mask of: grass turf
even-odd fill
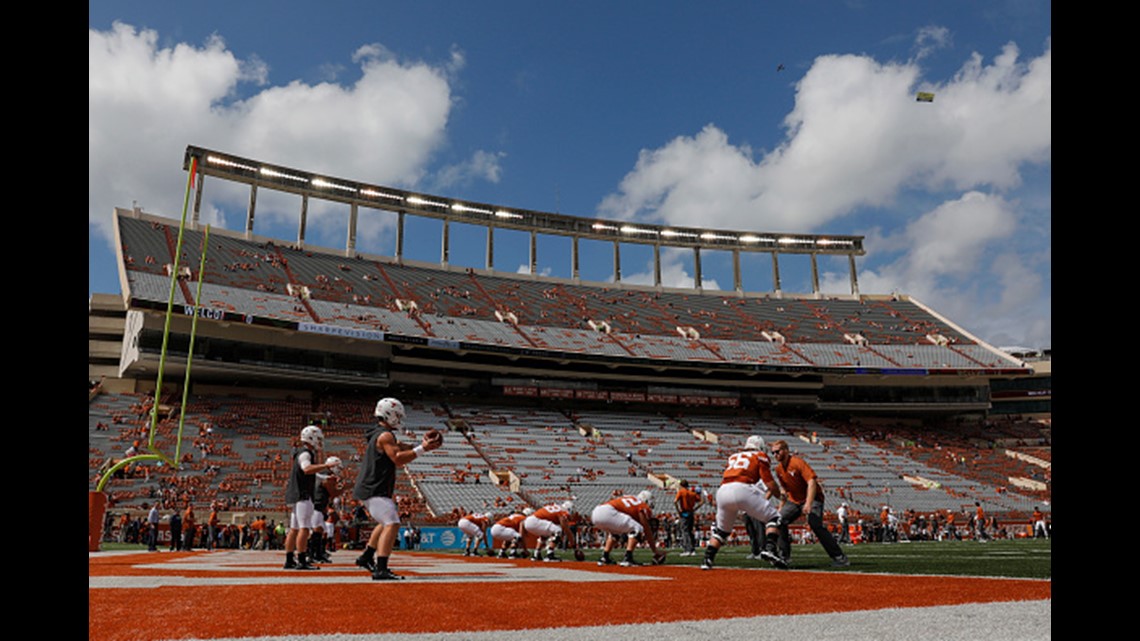
[[[1051,539],[1015,539],[1011,540],[992,540],[988,542],[966,541],[879,543],[843,546],[850,560],[850,567],[832,568],[830,559],[818,544],[792,546],[791,570],[821,570],[842,572],[1051,579]],[[746,558],[750,551],[747,545],[724,546],[716,556],[715,567],[723,568],[771,567],[766,561]],[[681,557],[681,548],[669,548],[666,565],[700,565],[703,558],[703,548],[695,556]],[[144,551],[145,545],[106,543],[100,545],[104,551]],[[638,562],[649,564],[652,558],[647,548],[640,546],[634,556]],[[585,562],[596,563],[600,555],[600,549],[588,549]],[[573,562],[573,553],[567,550],[559,550],[558,555],[565,561]],[[620,561],[622,549],[614,549],[613,558]],[[439,553],[452,552],[447,550],[429,550]]]
[[[842,547],[850,560],[850,566],[841,568],[832,567],[831,560],[819,544],[793,545],[791,556],[791,569],[848,572],[1046,579],[1051,579],[1051,539],[1015,539],[1011,540],[993,540],[983,543],[975,541],[933,541],[862,544]],[[727,568],[771,567],[766,561],[749,559],[750,549],[747,545],[723,546],[715,558],[715,566]],[[666,565],[700,565],[703,559],[703,549],[699,549],[694,557],[681,557],[679,548],[669,548]],[[639,547],[635,554],[635,560],[647,564],[652,560],[647,548]],[[600,556],[600,549],[586,550],[586,562],[595,563]],[[559,550],[558,554],[565,561],[573,561],[572,551]],[[619,561],[623,552],[616,548],[611,557]]]

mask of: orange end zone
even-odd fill
[[[223,552],[91,555],[89,565],[89,640],[104,641],[309,634],[418,633],[585,626],[599,623],[627,624],[1050,599],[1052,582],[1039,580],[893,576],[838,572],[781,571],[770,569],[719,569],[704,572],[692,566],[597,567],[593,562],[540,563],[421,553],[396,553],[391,566],[407,580],[377,583],[353,564],[354,552],[340,551],[335,563],[310,572],[281,570],[281,552]],[[604,595],[616,593],[637,607],[618,607]]]

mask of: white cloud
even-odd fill
[[[502,171],[501,161],[505,156],[505,152],[490,152],[483,150],[477,150],[465,161],[444,167],[435,173],[433,181],[433,191],[444,191],[467,184],[476,179],[498,184]]]
[[[599,215],[671,224],[775,232],[827,232],[843,225],[854,228],[874,213],[874,227],[863,231],[867,255],[860,259],[859,291],[867,293],[907,292],[980,334],[1032,335],[1049,346],[1048,260],[1031,255],[1049,242],[1048,210],[1004,197],[1023,186],[1025,167],[1051,162],[1051,47],[1026,62],[1011,42],[991,62],[974,53],[951,79],[943,82],[924,81],[919,61],[951,40],[948,31],[934,26],[918,33],[915,61],[883,64],[863,55],[820,56],[796,86],[795,106],[785,119],[787,137],[776,149],[757,155],[748,145],[731,143],[725,132],[712,123],[693,136],[680,136],[655,149],[642,150],[633,168],[599,205]],[[828,293],[850,293],[849,273],[821,275],[821,288]],[[916,91],[935,92],[934,103],[916,102]],[[1027,196],[1029,204],[1043,201],[1038,193]]]
[[[983,251],[991,242],[1008,237],[1016,227],[1015,215],[1001,198],[971,191],[958,200],[946,203],[909,224],[905,231],[909,252],[904,261],[904,268],[909,278],[916,280],[942,276],[960,276],[975,271]]]
[[[1023,163],[1048,161],[1051,144],[1051,49],[1028,63],[1019,63],[1017,47],[1009,44],[992,64],[985,66],[979,56],[972,57],[952,80],[944,84],[920,84],[921,70],[917,63],[879,63],[863,55],[821,55],[797,85],[795,106],[785,119],[788,137],[778,148],[757,159],[748,145],[732,145],[725,133],[711,123],[695,136],[681,136],[657,149],[642,151],[633,170],[623,178],[616,192],[606,197],[598,207],[601,215],[692,225],[789,232],[813,231],[863,207],[888,207],[903,189],[1007,189],[1019,185],[1018,169]],[[916,103],[914,94],[919,88],[936,92],[935,103]]]
[[[515,273],[522,275],[531,275],[530,265],[526,264],[520,264],[517,268]],[[549,277],[553,274],[552,268],[548,267],[544,267],[539,269],[536,273],[538,276]]]
[[[937,292],[940,283],[957,283],[974,278],[989,265],[985,258],[987,251],[1002,243],[1014,233],[1017,223],[1013,208],[1002,198],[971,191],[957,200],[944,203],[911,222],[898,234],[898,238],[889,240],[886,244],[905,249],[896,259],[859,275],[860,291],[886,292],[900,291],[924,298]],[[846,274],[829,274],[821,279],[829,292],[843,291],[841,287],[849,287]]]
[[[915,43],[915,59],[920,60],[927,57],[934,51],[945,47],[949,45],[952,39],[949,29],[935,25],[931,25],[920,29],[918,32]]]
[[[892,260],[858,273],[860,292],[881,293],[897,292],[909,294],[985,340],[997,341],[998,336],[1019,336],[1017,343],[1036,340],[1038,346],[1048,346],[1050,341],[1050,315],[1047,290],[1038,265],[1028,264],[1026,258],[1013,252],[1013,237],[1019,227],[1015,205],[998,197],[971,191],[955,201],[946,202],[907,225],[889,245],[906,249]],[[821,290],[831,293],[848,293],[849,274],[828,272],[821,276]],[[1047,269],[1048,259],[1039,256]]]
[[[689,251],[673,248],[662,248],[659,255],[661,270],[661,286],[668,288],[687,288],[691,289],[696,287],[695,275],[689,272],[684,262],[686,255],[692,255]],[[643,266],[643,271],[622,276],[622,282],[638,285],[655,286],[654,269],[652,259]],[[702,272],[702,288],[706,290],[719,290],[720,286],[715,279]]]
[[[412,185],[423,178],[431,154],[442,144],[453,102],[449,80],[463,65],[462,53],[455,49],[441,65],[399,60],[380,44],[362,46],[353,56],[362,76],[351,84],[291,82],[287,85],[264,87],[268,66],[256,57],[240,61],[217,36],[198,46],[183,43],[167,48],[160,47],[158,33],[117,23],[109,31],[89,30],[89,220],[93,231],[110,239],[111,211],[115,206],[128,207],[135,201],[145,210],[175,217],[182,208],[186,179],[176,171],[187,145],[196,145],[301,168],[387,184]],[[215,185],[203,206],[215,223],[226,209],[244,211],[248,191]],[[274,212],[275,197],[258,201],[258,216],[295,220],[295,204],[287,217]],[[313,203],[310,223],[319,226],[332,205]],[[383,225],[362,225],[361,233],[379,234]],[[496,175],[493,166],[483,165],[481,177]],[[246,90],[248,97],[238,100],[239,89]]]

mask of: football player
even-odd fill
[[[310,530],[314,516],[314,505],[313,500],[317,473],[325,472],[332,467],[326,463],[316,463],[323,446],[324,435],[321,429],[313,424],[302,429],[300,435],[300,446],[294,451],[292,470],[289,476],[286,489],[286,502],[291,508],[289,529],[286,534],[284,543],[285,557],[284,569],[313,570],[318,568],[310,563],[307,548]]]
[[[424,435],[420,444],[413,446],[398,441],[396,434],[404,425],[405,411],[403,404],[396,398],[384,398],[377,402],[374,412],[377,424],[366,433],[363,459],[353,491],[353,497],[363,503],[369,515],[378,525],[372,532],[362,555],[355,560],[357,565],[370,571],[373,580],[398,580],[404,578],[388,570],[388,563],[400,526],[399,512],[393,495],[397,470],[419,457],[442,446],[444,438],[437,430],[430,430]]]
[[[616,536],[627,535],[626,549],[620,566],[642,565],[634,560],[634,551],[640,540],[645,539],[653,554],[655,564],[663,563],[665,556],[664,550],[658,550],[655,539],[655,531],[651,526],[653,497],[651,490],[643,490],[635,496],[623,495],[596,506],[592,512],[591,519],[595,527],[607,534],[602,553],[598,565],[614,564],[610,554],[616,543]]]
[[[499,558],[514,557],[521,551],[522,556],[528,556],[525,541],[525,529],[523,523],[528,515],[534,514],[534,508],[527,507],[521,512],[517,512],[496,521],[491,527],[491,536],[493,541],[502,541],[503,543],[498,554]]]
[[[526,532],[531,533],[538,537],[532,560],[539,560],[544,543],[546,550],[545,555],[541,557],[543,561],[562,561],[555,553],[555,548],[560,536],[565,536],[568,544],[573,546],[574,542],[571,534],[569,521],[573,508],[573,502],[568,500],[561,503],[556,503],[544,506],[527,517],[523,522]]]
[[[769,457],[765,449],[765,441],[760,435],[752,435],[747,439],[743,450],[730,456],[722,476],[722,483],[716,493],[716,519],[701,566],[702,571],[712,569],[716,554],[731,532],[739,514],[744,513],[765,524],[765,542],[760,556],[778,568],[787,569],[788,563],[775,551],[779,533],[779,512],[768,502],[771,497],[779,498],[782,494],[772,475]]]
[[[485,533],[491,522],[491,514],[473,512],[461,517],[456,526],[465,533],[466,542],[464,556],[478,556],[478,547],[481,542],[485,544],[488,557],[494,553],[491,547],[490,540],[486,538]]]

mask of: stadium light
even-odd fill
[[[216,156],[211,155],[206,158],[208,163],[216,165],[241,169],[252,172],[257,172],[259,168],[232,161]]]
[[[319,178],[314,178],[311,182],[315,187],[332,189],[354,194],[357,192],[357,188],[342,185]]]
[[[660,235],[669,238],[697,238],[697,235],[692,233],[687,232],[683,232],[667,229],[660,231]]]
[[[450,206],[453,211],[478,213],[488,215],[493,215],[494,212],[484,209],[468,206],[461,203],[456,203]]]
[[[441,208],[448,208],[447,204],[428,200],[415,196],[408,196],[405,201],[411,204],[431,206]]]
[[[263,167],[258,171],[263,175],[273,178],[285,179],[300,183],[304,183],[308,180],[303,177],[279,171],[267,167]]]
[[[864,255],[862,236],[823,237],[807,234],[764,234],[753,232],[704,228],[670,228],[650,223],[633,223],[526,210],[513,210],[486,203],[469,203],[442,196],[410,193],[393,187],[365,184],[351,180],[326,177],[296,169],[283,167],[188,145],[184,168],[189,169],[192,158],[198,158],[197,172],[249,184],[254,188],[259,186],[300,192],[311,197],[352,202],[368,207],[388,208],[397,207],[412,215],[479,222],[478,215],[501,221],[502,226],[578,238],[592,238],[632,243],[676,245],[682,247],[726,249],[751,252],[779,252]],[[488,220],[481,224],[498,225]]]
[[[654,234],[657,233],[653,230],[648,229],[644,229],[629,225],[625,225],[620,228],[620,232],[627,234]]]
[[[387,193],[365,188],[360,190],[361,195],[398,201],[403,201],[405,197],[395,194]]]

